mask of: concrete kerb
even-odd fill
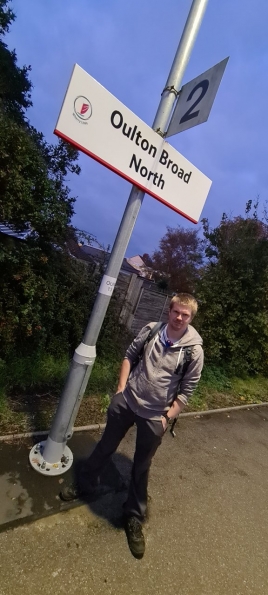
[[[181,413],[179,417],[181,418],[192,417],[198,418],[202,416],[215,414],[220,413],[229,413],[233,411],[242,410],[248,410],[259,407],[268,406],[268,402],[264,402],[262,403],[257,403],[238,406],[201,411],[190,412],[186,413]],[[49,434],[49,430],[44,431],[35,431],[27,433],[12,434],[8,434],[0,437],[0,442],[5,441],[19,439],[29,438],[41,436],[46,436]],[[93,431],[99,431],[105,428],[106,424],[94,424],[86,426],[74,427],[73,432]]]

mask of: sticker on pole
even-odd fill
[[[116,278],[106,275],[104,275],[102,279],[100,287],[98,292],[108,296],[111,296],[113,292],[116,282]]]
[[[211,180],[198,169],[159,135],[80,67],[75,65],[54,133],[74,145],[78,149],[149,194],[167,206],[191,221],[197,224],[211,185]]]

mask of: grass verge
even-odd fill
[[[39,357],[29,358],[17,358],[9,362],[0,361],[0,434],[27,432],[49,429],[54,415],[68,369],[69,363],[68,358],[56,359],[51,356],[45,356]],[[204,367],[201,380],[185,411],[198,411],[246,404],[268,402],[268,378],[261,377],[229,378],[225,371],[215,367]],[[76,420],[76,426],[81,426],[105,422],[107,409],[110,398],[116,387],[120,365],[120,361],[110,361],[97,359]]]

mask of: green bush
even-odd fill
[[[197,294],[200,305],[196,323],[204,342],[204,347],[207,364],[219,367],[225,366],[232,376],[268,374],[268,228],[267,224],[259,220],[255,211],[252,217],[238,217],[231,219],[224,215],[219,226],[213,230],[210,229],[207,220],[203,220],[207,261],[206,266],[202,269],[197,289]]]

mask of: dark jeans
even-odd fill
[[[130,409],[125,400],[121,392],[114,396],[108,409],[107,418],[107,424],[102,437],[87,461],[86,466],[93,480],[97,477],[107,462],[109,458],[116,450],[118,446],[130,427],[136,424],[137,428],[136,446],[135,451],[132,469],[131,480],[127,500],[124,505],[124,513],[128,516],[134,516],[141,521],[143,520],[146,512],[147,502],[147,488],[149,475],[149,471],[152,459],[158,447],[161,443],[164,432],[161,421],[154,421],[145,419],[138,416]]]

